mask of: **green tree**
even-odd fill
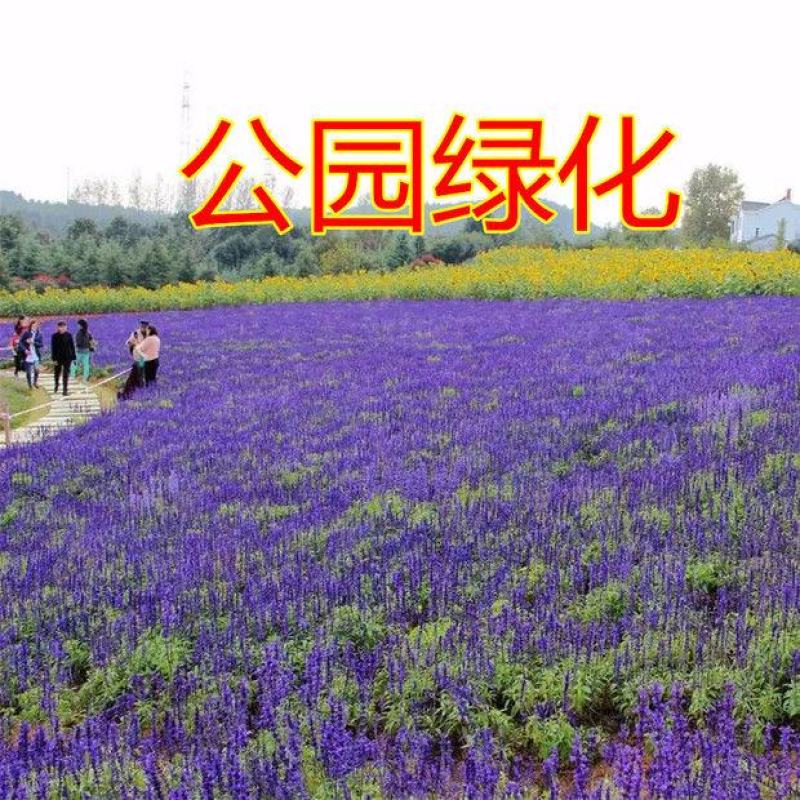
[[[431,253],[437,258],[449,264],[461,263],[476,254],[476,247],[472,238],[475,234],[461,234],[461,235],[448,238],[438,238],[433,241],[431,248]]]
[[[45,254],[41,243],[33,233],[26,231],[17,238],[15,245],[8,253],[8,267],[11,275],[29,280],[36,274],[44,271]]]
[[[294,272],[297,276],[302,277],[318,274],[320,270],[319,260],[316,252],[313,246],[309,243],[303,242],[299,247],[294,262]]]
[[[413,253],[408,234],[401,231],[397,235],[389,257],[389,266],[395,268],[409,263],[412,259]]]
[[[264,277],[272,277],[282,273],[285,266],[284,262],[276,252],[269,250],[260,255],[253,266],[252,273],[253,277],[261,278]]]
[[[366,263],[366,254],[356,239],[346,238],[337,241],[320,255],[320,268],[323,274],[335,274],[355,271],[363,268]]]
[[[675,231],[669,229],[665,230],[633,229],[620,225],[614,232],[611,241],[615,244],[627,247],[649,248],[662,247],[675,247],[677,236]],[[642,212],[644,216],[654,216],[662,212],[657,208],[649,207]]]
[[[4,252],[0,249],[0,286],[4,289],[8,289],[10,284],[10,279],[8,267],[8,259]]]
[[[110,240],[102,243],[98,250],[98,272],[103,282],[110,286],[115,287],[124,285],[130,281],[124,252],[117,240]]]
[[[99,248],[96,241],[90,233],[83,233],[69,243],[68,253],[70,266],[69,273],[72,280],[81,286],[86,286],[102,282],[105,276],[101,273],[99,253]]]
[[[193,283],[196,279],[196,275],[191,254],[187,249],[180,255],[178,269],[176,275],[176,279],[181,282],[188,283]]]
[[[465,221],[463,229],[465,233],[483,233],[483,224],[482,220],[476,219],[472,217],[468,217]]]
[[[255,255],[255,247],[253,237],[237,231],[223,239],[214,249],[214,256],[221,268],[232,270],[238,272],[242,269],[246,261]]]
[[[729,230],[730,220],[736,211],[744,196],[743,188],[736,173],[732,169],[709,163],[706,167],[695,169],[687,185],[686,196],[686,210],[682,225],[683,233],[689,241],[705,247],[714,239],[729,239]]]
[[[105,230],[105,238],[115,240],[121,244],[125,244],[129,242],[130,227],[128,222],[123,216],[116,216],[110,221]]]
[[[99,233],[96,225],[93,220],[86,218],[78,218],[69,227],[66,234],[68,239],[76,240],[83,236],[87,235],[93,237],[95,240],[99,238]]]
[[[216,280],[218,276],[212,261],[204,261],[199,266],[197,273],[197,280],[203,282],[212,282]]]
[[[143,246],[136,269],[135,278],[136,284],[149,288],[155,288],[169,281],[169,262],[164,247],[159,240],[152,240]]]
[[[19,217],[5,215],[0,217],[0,249],[9,252],[16,246],[19,238],[23,231],[24,227],[22,221]]]

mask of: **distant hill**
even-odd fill
[[[64,235],[71,224],[77,219],[81,218],[93,220],[99,228],[105,227],[114,217],[120,216],[130,221],[135,221],[141,224],[151,224],[169,219],[165,214],[119,206],[101,205],[92,205],[74,202],[67,203],[29,200],[15,192],[0,189],[0,215],[16,215],[31,226],[58,236]]]
[[[520,212],[520,224],[516,234],[524,238],[535,238],[545,233],[559,240],[569,243],[575,243],[584,242],[600,236],[605,232],[604,228],[593,225],[589,234],[576,235],[573,230],[573,210],[568,207],[544,198],[540,198],[542,203],[551,208],[557,213],[550,223],[546,224],[535,218],[523,207]],[[464,220],[458,220],[451,223],[435,226],[426,224],[426,235],[436,236],[441,235],[446,236],[455,235],[464,228]],[[502,208],[490,216],[503,217]],[[425,208],[428,213],[437,206],[429,205]]]
[[[529,212],[523,208],[520,213],[520,225],[517,233],[524,238],[534,238],[546,232],[557,239],[569,243],[585,242],[598,237],[606,232],[605,228],[593,225],[590,234],[576,235],[573,230],[573,212],[571,208],[543,198],[542,202],[554,210],[557,214],[549,224],[545,224],[531,216]],[[460,219],[439,225],[435,225],[430,222],[430,212],[443,206],[427,203],[425,209],[425,236],[431,238],[456,236],[464,231],[465,219]],[[309,228],[311,213],[309,208],[296,209],[288,209],[288,214],[295,226]],[[371,214],[375,211],[367,205],[355,205],[345,212],[351,214]],[[499,210],[491,216],[503,216]]]
[[[0,214],[17,215],[31,226],[58,236],[63,236],[74,221],[81,218],[90,219],[101,229],[117,216],[146,225],[167,221],[170,215],[120,206],[84,204],[72,201],[68,203],[30,200],[15,192],[0,189]],[[546,225],[535,219],[525,209],[521,213],[520,234],[529,238],[547,232],[558,239],[568,242],[586,241],[602,234],[603,229],[593,225],[591,234],[576,237],[572,229],[573,212],[570,208],[548,200],[543,201],[558,213],[551,223]],[[455,236],[463,230],[465,220],[458,220],[440,225],[431,225],[428,214],[437,206],[426,204],[426,236],[437,237]],[[310,224],[310,208],[292,208],[287,211],[295,226],[308,228]],[[375,213],[370,207],[357,206],[350,209],[348,213]]]

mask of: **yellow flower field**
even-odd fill
[[[755,294],[800,295],[800,256],[790,252],[756,253],[722,250],[652,250],[605,248],[559,251],[523,246],[507,246],[482,253],[469,263],[455,266],[409,267],[386,273],[369,271],[307,278],[276,277],[232,283],[222,282],[168,285],[155,290],[134,287],[28,290],[12,293],[0,291],[0,315],[7,317],[21,313],[41,315],[204,307],[237,304],[341,300],[362,300],[391,297],[412,299],[445,298],[530,299],[546,297],[575,297],[621,299],[689,296],[708,297]]]

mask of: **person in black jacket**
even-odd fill
[[[59,378],[63,376],[63,395],[68,395],[68,382],[71,365],[77,356],[72,335],[67,329],[66,322],[60,320],[57,324],[57,331],[51,336],[51,356],[55,364],[54,370],[55,384],[54,392],[58,393]]]

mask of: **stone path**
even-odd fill
[[[12,444],[35,442],[66,428],[79,424],[100,413],[101,409],[99,397],[92,386],[84,384],[77,380],[70,381],[68,397],[60,393],[56,394],[52,392],[53,374],[43,372],[40,377],[40,385],[49,395],[52,402],[46,415],[35,419],[30,423],[11,429]],[[5,439],[0,434],[0,447],[5,446]],[[10,370],[1,374],[14,375]]]

